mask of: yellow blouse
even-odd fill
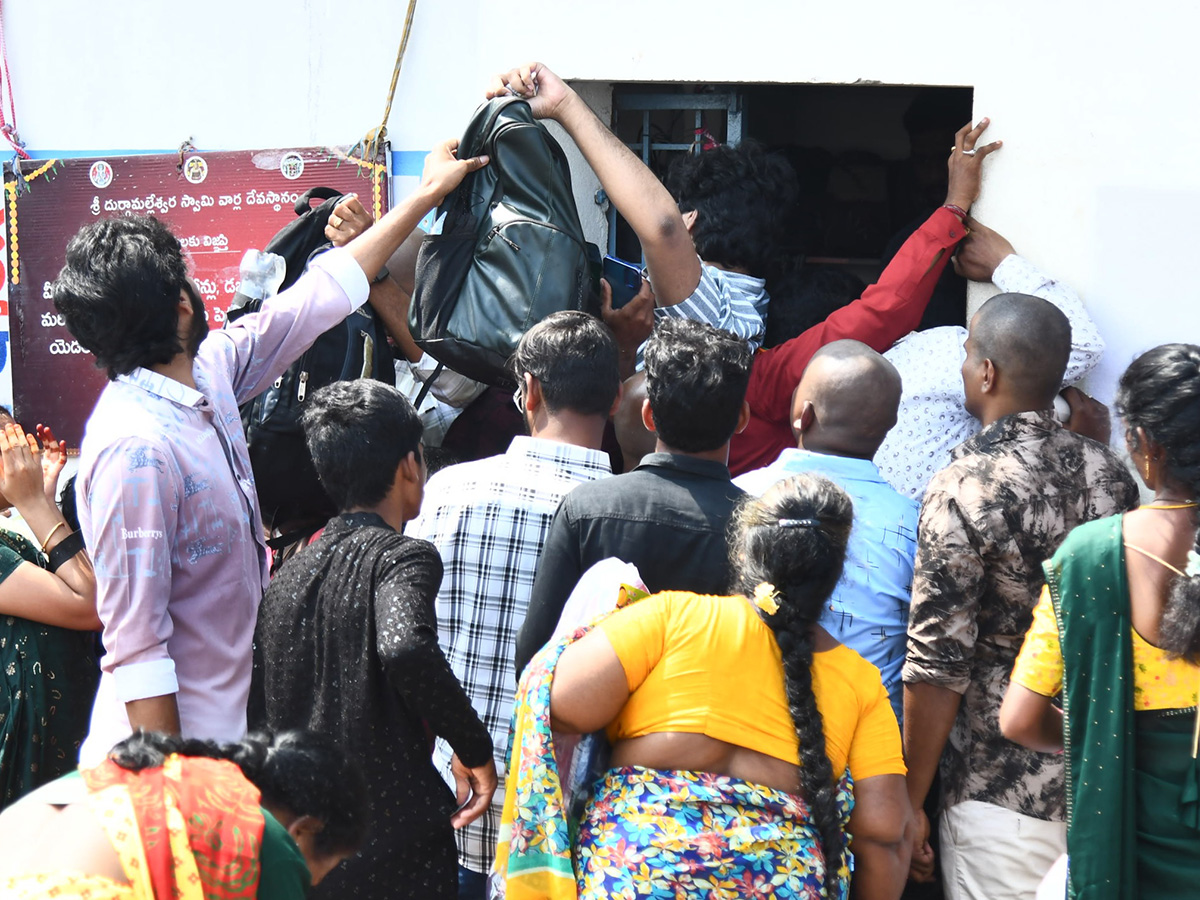
[[[1148,643],[1135,630],[1131,629],[1134,673],[1134,710],[1189,708],[1197,704],[1200,681],[1200,668],[1182,659],[1170,659],[1166,652]],[[1014,667],[1011,680],[1036,693],[1050,697],[1060,694],[1063,677],[1063,664],[1057,622],[1047,588],[1043,588],[1041,598],[1034,611],[1032,623]]]
[[[780,650],[772,632],[745,597],[720,597],[667,591],[621,609],[599,625],[612,644],[625,671],[631,697],[608,731],[613,741],[662,732],[698,733],[794,763],[798,760],[798,740],[786,697]],[[813,688],[822,717],[828,755],[836,774],[848,767],[856,780],[883,774],[905,774],[899,730],[878,670],[855,652],[842,646],[813,655]]]

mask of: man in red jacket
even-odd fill
[[[812,355],[824,344],[841,339],[856,339],[881,352],[917,327],[935,285],[959,241],[968,233],[963,219],[980,192],[983,159],[1000,147],[1001,141],[976,147],[989,122],[985,117],[977,126],[960,128],[948,160],[949,178],[946,201],[905,243],[881,276],[858,300],[830,315],[826,321],[773,348],[757,350],[747,396],[751,412],[750,425],[731,443],[729,467],[733,475],[766,465],[794,443],[790,420],[791,396]],[[527,99],[535,116],[556,119],[570,135],[596,173],[609,198],[637,233],[646,257],[657,315],[687,315],[731,331],[755,344],[762,335],[754,321],[753,297],[743,296],[738,279],[754,274],[725,269],[711,260],[700,260],[691,238],[698,212],[684,212],[650,170],[600,122],[574,91],[541,63],[531,63],[494,78],[488,96],[511,92]],[[615,312],[605,309],[605,319],[617,334],[624,358],[631,358],[652,327],[648,290],[644,299]]]

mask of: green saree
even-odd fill
[[[1125,569],[1121,516],[1116,516],[1076,527],[1044,569],[1058,624],[1064,664],[1063,696],[1069,867],[1067,897],[1082,900],[1153,900],[1197,895],[1200,890],[1200,797],[1197,790],[1197,762],[1190,754],[1195,709],[1134,712],[1130,606]]]
[[[95,654],[96,636],[90,632],[73,631],[12,616],[0,615],[0,810],[32,790],[76,769],[79,747],[88,730],[91,709],[100,674]],[[0,583],[25,561],[44,567],[45,559],[26,538],[0,527]]]

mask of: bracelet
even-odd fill
[[[44,553],[46,552],[46,548],[52,538],[59,529],[65,527],[65,522],[61,521],[54,526],[54,527],[47,535],[40,545],[40,550]]]
[[[965,222],[968,217],[967,211],[954,204],[944,204],[942,208],[947,209],[959,217]]]
[[[49,553],[48,558],[49,562],[48,568],[51,573],[55,572],[70,559],[85,549],[83,538],[79,532],[72,532],[55,546]]]

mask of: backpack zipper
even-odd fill
[[[299,373],[299,378],[297,398],[299,402],[303,402],[306,396],[309,374],[306,370]]]
[[[527,218],[510,219],[503,223],[493,226],[488,232],[485,238],[486,242],[490,243],[492,239],[498,237],[511,247],[515,251],[520,251],[521,247],[502,233],[502,229],[515,224],[530,224],[545,227],[564,235],[573,241],[583,250],[584,243],[564,229],[550,223]]]

